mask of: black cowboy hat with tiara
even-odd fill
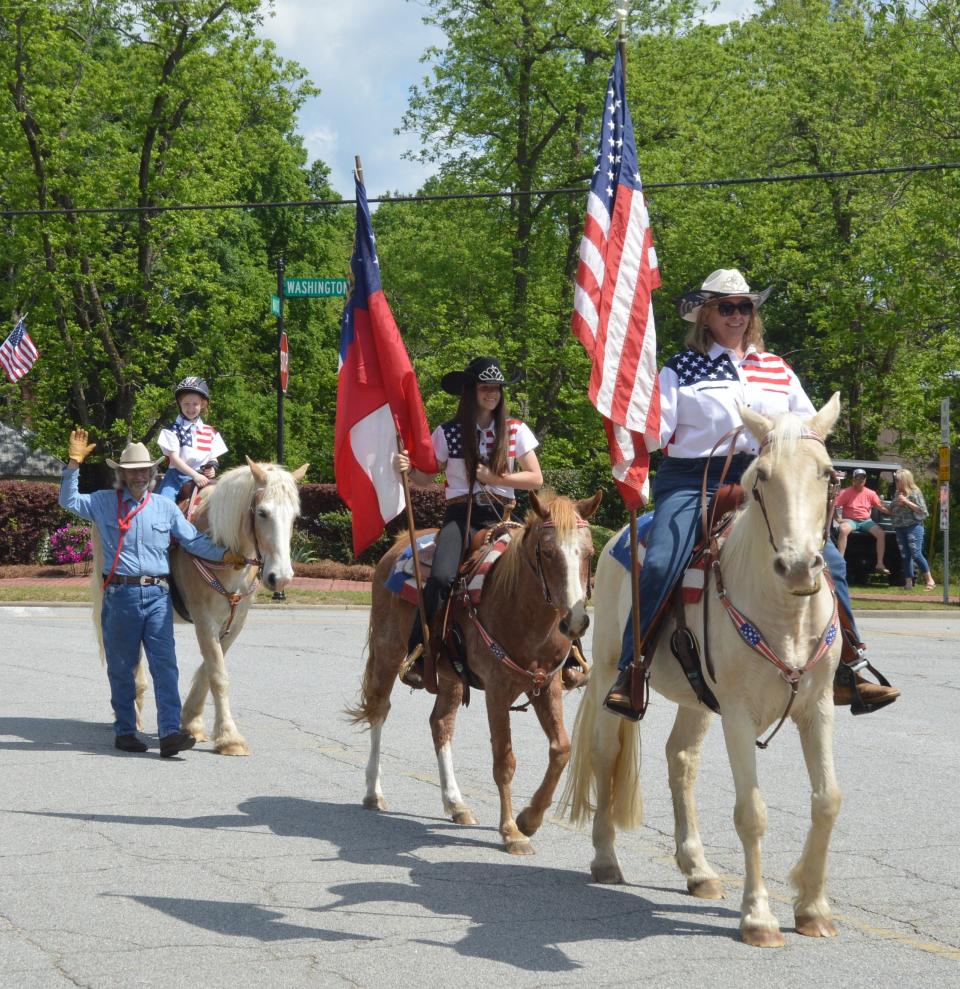
[[[519,375],[507,381],[504,376],[498,361],[492,357],[477,357],[470,361],[463,371],[452,371],[444,374],[441,380],[441,387],[448,393],[459,397],[467,387],[478,383],[499,385],[501,387],[514,384],[519,380]]]
[[[709,275],[698,290],[688,292],[682,296],[678,304],[678,312],[683,319],[690,322],[696,322],[701,307],[708,302],[727,297],[748,297],[758,309],[766,300],[772,291],[772,285],[759,292],[753,292],[738,269],[718,269]]]

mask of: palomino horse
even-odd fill
[[[599,506],[601,491],[578,503],[561,496],[544,503],[531,493],[532,511],[488,574],[473,620],[462,601],[453,600],[450,619],[461,624],[469,668],[482,684],[485,693],[493,756],[493,775],[500,794],[500,833],[509,854],[533,854],[530,838],[540,826],[569,755],[569,742],[563,720],[560,670],[575,640],[589,625],[587,607],[593,546],[587,519]],[[403,659],[415,608],[384,586],[400,554],[410,542],[402,537],[381,559],[374,574],[367,663],[363,675],[359,705],[347,712],[354,722],[370,725],[371,747],[366,773],[367,791],[362,805],[370,809],[387,809],[381,788],[380,751],[383,725],[390,710],[390,695]],[[453,770],[452,747],[456,715],[464,694],[464,685],[446,661],[438,664],[439,688],[430,721],[439,770],[443,808],[456,824],[473,824],[477,822],[461,795]],[[510,706],[525,692],[549,741],[549,760],[545,777],[527,807],[514,819],[510,786],[517,762],[511,745]]]
[[[175,582],[192,620],[203,659],[182,709],[181,727],[199,740],[207,740],[203,722],[203,709],[208,691],[212,694],[215,710],[213,737],[215,751],[224,755],[250,755],[250,749],[237,728],[229,703],[229,681],[224,656],[241,632],[259,582],[275,592],[284,589],[293,577],[290,550],[292,527],[300,509],[298,485],[307,472],[307,463],[292,473],[275,464],[254,462],[247,458],[247,465],[228,470],[216,483],[203,488],[199,506],[192,522],[215,542],[243,556],[249,563],[240,569],[196,559],[177,545],[170,550],[171,579]],[[101,566],[95,566],[92,578],[94,621],[100,636],[99,618],[102,602]],[[140,712],[146,685],[145,662],[142,657],[137,670],[137,708]],[[96,563],[102,563],[102,551],[96,539]]]
[[[837,934],[825,890],[827,849],[842,797],[834,775],[832,683],[840,652],[834,595],[828,581],[820,579],[833,470],[823,441],[839,417],[837,393],[808,423],[789,413],[774,422],[743,408],[742,421],[761,444],[761,453],[741,478],[744,489],[754,497],[737,519],[718,559],[727,602],[718,593],[716,579],[708,579],[709,650],[716,676],[702,673],[719,703],[724,736],[736,791],[734,821],[744,849],[745,873],[740,929],[743,941],[756,946],[781,946],[784,941],[770,907],[761,872],[761,842],[768,818],[757,780],[756,739],[786,712],[794,680],[797,690],[789,714],[799,732],[811,786],[811,825],[803,851],[791,874],[797,932],[813,937]],[[624,882],[614,848],[615,828],[634,828],[642,821],[642,800],[639,788],[639,727],[602,710],[602,702],[614,679],[631,598],[628,571],[605,550],[599,562],[596,581],[593,671],[575,722],[571,770],[560,805],[580,824],[594,811],[592,877],[599,883]],[[675,822],[676,861],[693,895],[710,899],[724,896],[718,875],[706,860],[698,829],[694,792],[701,747],[713,713],[698,701],[670,647],[672,624],[660,637],[651,668],[651,686],[679,706],[666,751]],[[783,670],[747,644],[759,634],[783,665]],[[688,610],[689,627],[699,640],[703,627],[702,603]],[[727,603],[754,623],[739,632]]]

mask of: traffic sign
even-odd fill
[[[271,309],[272,315],[276,316],[280,316],[280,298],[276,295],[271,295]]]
[[[938,480],[942,482],[950,480],[950,446],[942,445],[939,451],[939,465]]]
[[[343,297],[347,295],[348,289],[348,281],[344,278],[331,278],[312,277],[308,278],[286,278],[284,284],[285,296],[293,298],[332,297]]]
[[[283,393],[286,394],[288,388],[289,374],[289,360],[288,339],[285,331],[280,335],[279,352],[280,384]]]

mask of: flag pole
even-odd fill
[[[409,535],[416,588],[418,608],[421,622],[423,646],[424,653],[428,651],[429,647],[430,630],[428,626],[425,603],[423,593],[423,583],[416,541],[416,531],[408,472],[401,473],[405,504],[407,526]],[[394,415],[394,419],[397,447],[399,453],[406,453],[398,418]],[[358,154],[355,158],[355,168],[357,177],[360,183],[364,184],[361,158]]]
[[[633,643],[633,665],[638,668],[641,663],[639,576],[639,550],[637,534],[637,510],[630,507],[629,512],[631,567],[630,565],[631,583],[631,623]],[[618,47],[623,70],[624,87],[626,87],[626,40],[625,25],[628,11],[624,8],[617,8],[619,23]]]

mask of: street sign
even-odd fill
[[[950,450],[949,446],[941,446],[939,452],[939,469],[938,480],[941,482],[950,481]]]
[[[285,278],[284,291],[286,296],[292,298],[343,297],[347,295],[348,289],[348,281],[344,278],[323,278],[319,277],[303,278],[291,278]]]
[[[280,384],[282,392],[286,394],[288,388],[289,374],[289,360],[288,341],[286,332],[283,332],[280,337],[279,352]]]
[[[272,315],[276,316],[280,316],[280,298],[276,295],[271,295],[271,309]]]

